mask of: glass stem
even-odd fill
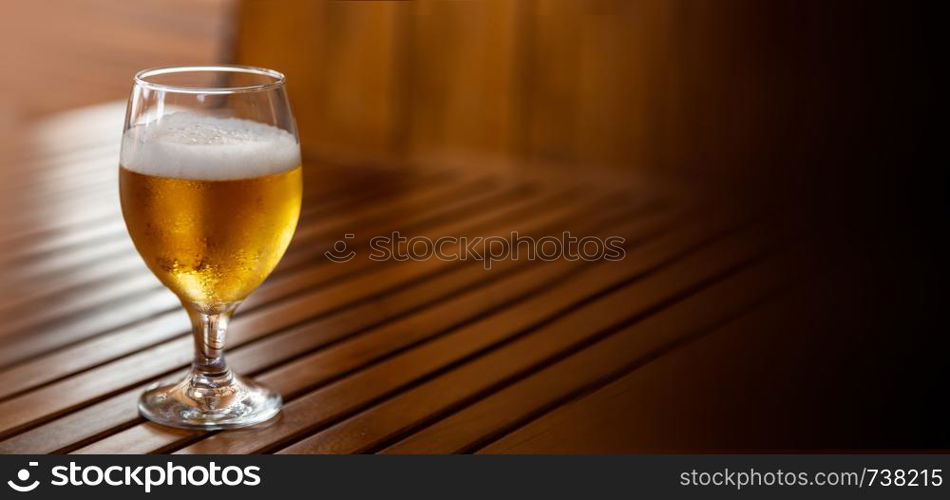
[[[224,352],[226,334],[231,317],[239,303],[231,303],[210,310],[193,307],[186,307],[192,323],[195,348],[195,354],[192,373],[193,383],[210,387],[217,387],[230,383],[233,376],[225,361]]]

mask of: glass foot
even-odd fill
[[[229,371],[215,376],[194,372],[181,381],[173,384],[156,384],[148,387],[141,397],[138,406],[140,414],[147,419],[162,425],[179,428],[210,430],[245,427],[266,421],[277,415],[282,403],[281,396],[273,390],[233,374]]]

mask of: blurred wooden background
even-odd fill
[[[118,2],[111,0],[47,0],[41,1],[9,0],[3,2],[0,18],[0,63],[5,68],[0,86],[0,124],[13,124],[55,112],[128,97],[132,76],[143,67],[161,65],[206,64],[230,59],[234,0],[137,0],[133,2]]]
[[[867,70],[875,65],[867,54],[885,55],[869,44],[867,19],[881,12],[872,4],[738,0],[521,0],[368,2],[364,1],[246,0],[240,3],[235,57],[238,62],[278,68],[287,73],[305,145],[314,154],[461,161],[465,158],[586,168],[599,166],[683,172],[699,178],[768,176],[812,162],[829,135],[847,135],[845,121],[864,111]],[[894,27],[902,24],[902,12],[888,12]]]
[[[419,1],[405,2],[334,2],[249,0],[241,3],[236,59],[242,63],[280,68],[290,76],[292,96],[306,144],[317,152],[457,160],[469,156],[545,163],[653,167],[685,163],[711,146],[721,150],[736,139],[730,137],[761,126],[743,109],[721,109],[737,94],[750,101],[749,84],[734,85],[753,76],[732,71],[753,53],[752,35],[734,28],[752,19],[733,19],[734,11],[711,1],[616,0],[581,2],[570,0],[491,0],[480,2]],[[703,143],[684,148],[681,137],[696,136]]]
[[[287,73],[305,148],[311,156],[368,159],[573,167],[587,169],[602,166],[631,170],[684,173],[697,180],[780,176],[791,182],[804,165],[832,154],[830,136],[843,157],[865,137],[886,135],[865,129],[879,112],[865,106],[870,99],[893,106],[893,96],[872,93],[867,82],[899,77],[894,61],[910,69],[911,62],[894,58],[907,40],[873,36],[872,20],[885,18],[896,33],[907,23],[908,11],[870,3],[731,0],[489,0],[475,1],[187,0],[123,2],[97,0],[29,2],[13,0],[0,20],[0,64],[7,68],[0,97],[0,127],[64,109],[125,98],[133,72],[146,66],[231,62],[272,67]]]

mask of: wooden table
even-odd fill
[[[2,251],[0,255],[0,453],[239,453],[268,452],[291,453],[602,452],[715,447],[760,442],[706,429],[736,412],[696,414],[724,397],[695,382],[696,374],[728,359],[740,359],[728,372],[739,385],[761,360],[757,354],[744,363],[736,348],[773,323],[775,311],[788,306],[788,269],[811,264],[809,253],[787,242],[795,238],[754,214],[730,211],[648,183],[510,172],[503,169],[331,164],[311,159],[306,162],[306,203],[294,242],[274,274],[241,307],[228,336],[228,359],[234,368],[280,390],[286,401],[280,418],[269,424],[245,430],[207,433],[169,429],[142,420],[135,405],[142,388],[155,380],[180,376],[192,357],[188,320],[175,297],[157,282],[132,248],[118,208],[116,173],[121,103],[67,114],[38,124],[6,148],[2,161]],[[543,235],[624,236],[626,257],[619,261],[502,259],[487,268],[477,260],[376,261],[369,259],[368,238],[397,230],[410,237]],[[323,254],[347,232],[358,257],[344,263],[331,263]],[[746,426],[746,437],[763,430]]]

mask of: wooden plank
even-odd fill
[[[81,289],[97,288],[100,284],[107,285],[133,274],[144,274],[149,273],[129,242],[122,242],[121,246],[130,248],[123,248],[119,254],[97,259],[86,264],[35,278],[22,283],[19,288],[24,288],[21,298],[11,300],[9,306],[3,308],[3,314],[18,320],[6,325],[0,325],[0,332],[4,336],[23,330],[29,318],[16,318],[16,310],[29,309],[31,305],[44,299],[53,300],[60,294],[67,295]],[[18,321],[24,321],[23,326]]]
[[[276,269],[276,273],[299,267],[315,254],[321,256],[334,243],[346,234],[353,234],[354,238],[347,240],[347,246],[354,249],[365,248],[373,236],[386,234],[418,224],[423,227],[428,226],[456,218],[476,218],[482,213],[494,214],[508,206],[525,202],[541,194],[540,190],[526,185],[507,186],[501,185],[480,192],[475,191],[466,196],[430,206],[422,205],[400,216],[372,218],[362,225],[353,225],[329,220],[324,224],[317,224],[298,228],[299,237],[294,243],[294,252],[288,252]]]
[[[36,210],[31,206],[30,215],[18,218],[14,223],[7,223],[0,227],[2,231],[10,237],[55,230],[62,228],[86,223],[91,220],[98,220],[105,217],[120,218],[119,204],[115,202],[117,196],[98,196],[86,197],[70,198],[69,203],[47,210]]]
[[[111,276],[124,275],[128,270],[136,267],[134,263],[138,260],[119,217],[115,217],[115,226],[119,231],[106,240],[93,239],[63,255],[57,255],[53,258],[33,259],[34,264],[18,265],[6,269],[0,267],[4,281],[11,284],[20,283],[20,292],[16,300],[5,301],[4,309],[11,309],[27,301],[45,299],[53,300],[50,295],[81,283],[87,291],[92,284],[107,280]],[[28,248],[38,242],[34,240],[17,242],[12,245],[18,248]],[[107,269],[100,269],[103,259],[109,259]],[[6,330],[13,329],[8,325],[4,325]],[[138,268],[144,270],[139,261]],[[306,217],[301,223],[306,223]]]
[[[791,266],[804,270],[802,254],[794,251],[786,251],[720,282],[650,317],[631,325],[603,340],[522,380],[465,407],[458,405],[442,409],[433,419],[431,405],[435,398],[429,393],[429,401],[419,401],[421,397],[410,398],[410,392],[354,418],[363,422],[326,430],[320,441],[308,440],[289,447],[283,452],[295,452],[302,449],[340,452],[349,450],[370,451],[403,435],[407,437],[381,449],[382,453],[398,454],[417,453],[465,453],[497,438],[576,397],[606,384],[619,377],[704,335],[756,307],[790,285],[784,272]],[[360,444],[345,437],[345,432],[357,432],[356,427],[383,425],[391,429],[397,424],[404,425],[397,434],[393,432],[384,439],[378,437],[384,430],[374,430],[375,441],[370,448],[366,435],[360,435]],[[411,419],[385,415],[412,403],[418,407],[430,403],[425,409],[403,414]],[[412,392],[435,391],[441,381],[437,380]]]
[[[0,403],[0,434],[7,434],[33,421],[49,418],[147,378],[154,377],[188,363],[190,356],[187,351],[190,339],[182,337],[161,345],[153,349],[129,356]],[[315,314],[315,307],[325,307],[327,291],[318,291],[300,294],[266,309],[239,316],[232,324],[228,345],[237,346],[267,334],[303,321]],[[537,215],[546,224],[551,224],[577,211],[576,207],[562,207],[559,212],[555,210]],[[336,291],[337,295],[350,296],[357,291],[353,288]],[[382,285],[388,283],[382,280],[373,280],[370,284]],[[445,265],[443,261],[431,260],[426,262],[436,262]],[[399,273],[397,277],[402,279],[406,273]]]
[[[878,311],[870,315],[868,307],[881,297],[854,289],[855,270],[866,276],[868,264],[829,259],[827,242],[811,239],[810,244],[819,265],[793,276],[802,281],[779,301],[676,351],[660,357],[613,384],[544,415],[480,450],[489,453],[559,453],[704,452],[783,453],[862,451],[893,449],[935,451],[948,435],[945,426],[938,424],[942,415],[926,413],[934,409],[933,386],[923,383],[943,374],[942,351],[900,337],[914,334],[900,325],[926,325]],[[882,317],[895,328],[878,329]],[[890,424],[901,428],[897,434],[885,432]],[[895,384],[895,378],[909,382]]]
[[[414,300],[418,305],[418,294],[434,294],[434,298],[445,292],[444,287],[434,287],[433,282],[429,281],[407,289],[388,303],[384,300],[362,304],[363,309],[356,313],[340,312],[345,316],[333,315],[314,323],[305,324],[288,331],[286,335],[289,339],[297,338],[296,343],[307,342],[317,346],[328,335],[348,335],[354,327],[380,321],[379,314],[391,314],[396,303]],[[28,432],[33,438],[25,439],[18,436],[11,438],[8,442],[0,443],[0,450],[23,450],[22,446],[29,445],[34,449],[38,446],[46,446],[38,449],[55,450],[67,447],[71,442],[50,441],[49,436],[62,436],[60,429],[64,426],[76,428],[75,417],[70,415]],[[277,343],[270,345],[265,342],[252,344],[245,349],[239,347],[230,351],[229,357],[238,370],[248,373],[277,362],[269,353],[281,353],[280,349],[274,349],[284,343]],[[88,433],[75,436],[77,440],[89,435],[105,432],[112,427],[120,427],[138,419],[134,405],[130,405],[124,413],[110,413],[107,419],[100,414],[97,420],[90,420],[86,422]],[[469,277],[483,279],[485,274],[468,272]],[[446,279],[456,281],[459,279],[447,275]],[[467,288],[463,283],[456,283],[458,287]],[[141,392],[141,386],[131,392]],[[578,220],[589,220],[593,218],[586,217]],[[412,267],[418,267],[419,263],[414,263]],[[470,269],[478,269],[476,264]],[[290,353],[300,355],[298,351]],[[563,220],[559,225],[564,226]],[[259,366],[252,366],[255,362]]]
[[[118,328],[136,329],[140,322],[148,321],[173,308],[180,307],[180,302],[172,295],[159,289],[153,294],[135,297],[115,303],[123,307],[109,311],[100,310],[93,314],[81,315],[68,322],[55,323],[43,330],[42,334],[31,335],[28,330],[8,339],[0,347],[0,358],[6,361],[5,367],[30,359],[52,350],[61,348],[109,333]]]
[[[302,219],[314,212],[327,213],[342,209],[352,210],[370,206],[366,201],[380,197],[395,196],[410,188],[448,181],[447,177],[466,178],[447,172],[426,174],[417,172],[410,176],[401,176],[394,179],[384,177],[365,167],[356,169],[335,165],[316,163],[317,174],[309,173],[304,192],[304,205],[302,209]],[[106,239],[108,234],[115,238],[127,238],[124,225],[117,211],[111,211],[109,216],[95,215],[87,222],[62,227],[52,232],[41,233],[38,237],[35,232],[14,236],[10,234],[0,235],[0,241],[7,242],[0,250],[0,264],[18,259],[35,258],[60,250],[78,248]],[[110,185],[116,184],[116,168],[111,162],[108,169]],[[118,199],[114,188],[110,199]],[[37,203],[32,198],[21,203]]]
[[[49,285],[28,289],[27,293],[21,293],[19,298],[0,308],[0,312],[10,315],[13,320],[0,327],[0,337],[16,332],[29,330],[31,334],[38,334],[37,326],[51,319],[106,304],[104,300],[92,301],[97,293],[112,297],[119,293],[133,301],[133,291],[162,295],[158,281],[147,277],[149,273],[141,263],[127,236],[123,234],[121,241],[115,243],[126,248],[122,259],[111,258],[108,262],[102,260],[102,265],[109,264],[111,272],[91,282],[83,282],[78,286],[62,290],[72,282],[63,272],[46,271],[57,276],[56,280],[48,279]],[[432,204],[441,207],[443,199],[459,202],[471,201],[469,194],[481,196],[489,186],[481,181],[457,185],[440,186],[436,191],[423,189],[411,192],[410,196],[397,198],[389,203],[378,203],[377,217],[327,217],[331,220],[343,220],[340,226],[355,230],[363,228],[360,224],[381,218],[393,222],[412,218],[406,215]],[[68,262],[61,265],[74,265],[79,276],[89,276],[89,267]],[[19,310],[49,303],[53,302],[55,307],[42,307],[26,315],[19,314]],[[64,292],[81,292],[82,300],[70,302]],[[142,279],[129,281],[128,275],[131,268],[140,273]],[[127,261],[130,269],[112,268],[118,261]],[[318,223],[310,218],[301,222],[306,228]],[[304,243],[298,239],[290,251],[291,254]],[[369,211],[355,210],[362,215],[374,215]],[[438,209],[429,211],[429,215],[446,211]],[[141,286],[129,289],[133,281]],[[343,232],[332,235],[339,238]],[[96,253],[101,253],[101,247],[96,249]],[[110,309],[117,305],[109,303]],[[32,277],[30,281],[42,278]]]
[[[392,220],[385,220],[361,227],[354,227],[343,224],[329,227],[302,227],[298,229],[299,241],[311,241],[306,245],[297,242],[295,249],[303,248],[310,252],[319,252],[320,257],[329,248],[331,244],[347,233],[351,233],[355,236],[347,245],[354,248],[365,247],[373,236],[389,234],[395,231],[405,232],[410,228],[424,226],[457,216],[487,219],[491,219],[497,215],[498,210],[504,210],[513,205],[523,205],[535,195],[542,194],[536,186],[516,185],[504,187],[499,190],[491,190],[476,194],[470,198],[460,198],[433,208],[420,209],[411,214]],[[294,267],[306,262],[310,255],[299,251],[286,254],[275,272]],[[324,238],[313,243],[320,235]]]
[[[19,263],[14,267],[5,269],[4,276],[5,282],[11,285],[27,285],[31,282],[44,281],[56,281],[59,276],[68,276],[76,271],[95,264],[99,261],[136,255],[132,242],[126,235],[117,235],[109,240],[97,242],[93,245],[78,249],[52,259],[35,260],[31,262]]]
[[[81,144],[61,149],[53,148],[28,148],[4,151],[4,156],[0,158],[0,164],[13,169],[18,165],[29,165],[32,172],[37,175],[18,176],[3,186],[17,189],[38,187],[47,176],[55,176],[60,179],[68,174],[70,176],[81,175],[84,171],[75,167],[82,161],[92,158],[106,159],[117,158],[120,150],[120,141],[115,141],[115,136],[108,134],[92,134],[96,140],[94,144]],[[125,102],[114,102],[103,106],[95,106],[65,114],[74,116],[78,113],[87,113],[87,122],[102,126],[104,120],[120,127],[125,106]],[[43,135],[44,126],[57,123],[55,118],[27,124],[27,135]],[[68,140],[72,134],[66,133],[61,135]]]
[[[395,397],[281,450],[287,453],[346,453],[366,451],[398,436],[403,432],[457,406],[512,383],[537,369],[553,362],[580,347],[612,334],[616,327],[650,314],[658,307],[662,308],[708,283],[759,256],[763,249],[762,234],[744,233],[692,256],[663,272],[614,293],[534,332],[530,335]],[[629,349],[616,354],[623,360],[636,359],[638,351]],[[582,375],[568,375],[568,380],[583,380]]]
[[[775,418],[755,425],[750,418],[732,415],[746,430],[739,432],[735,425],[726,425],[715,414],[731,414],[725,409],[732,398],[754,399],[754,393],[736,390],[763,375],[762,369],[753,374],[745,369],[746,354],[742,354],[743,361],[730,360],[739,349],[748,354],[744,343],[774,329],[777,319],[796,317],[788,299],[771,303],[666,356],[661,357],[590,394],[558,408],[479,449],[477,453],[601,453],[722,451],[729,448],[721,444],[735,441],[737,437],[763,426],[770,427],[774,437]],[[707,370],[721,370],[724,365],[731,379],[739,381],[734,375],[740,372],[750,379],[725,391],[713,389],[707,397],[699,394],[712,388],[697,375],[714,373]],[[707,423],[703,426],[685,425],[685,418],[695,419],[698,415]],[[784,432],[790,432],[796,427],[783,425]],[[711,398],[719,398],[722,402],[712,402]]]
[[[101,320],[107,322],[108,326],[104,325],[98,325],[95,327],[89,327],[87,331],[103,331],[118,327],[131,321],[115,314],[108,314],[112,311],[102,311]],[[57,336],[48,330],[45,335],[41,337],[31,336],[24,340],[28,343],[49,343],[55,341]],[[60,325],[65,329],[60,336],[66,336],[75,342],[76,337],[74,325]],[[27,348],[20,344],[7,348],[14,353],[18,351],[23,355],[27,355],[33,352],[33,348]],[[323,263],[322,254],[326,247],[311,248],[306,246],[303,247],[309,253],[303,254],[304,256],[319,252],[319,256],[318,263]],[[437,219],[437,215],[444,210],[432,210],[427,214],[421,217],[433,220]],[[482,218],[489,217],[497,214],[497,210],[491,210],[481,214]],[[286,271],[286,267],[282,263],[274,274],[276,276],[280,276],[282,271]],[[460,208],[456,206],[444,207],[446,211]],[[300,251],[295,252],[291,250],[288,255],[296,255],[300,256]],[[291,260],[291,257],[285,256],[285,261]],[[308,264],[305,259],[300,264]],[[504,210],[504,207],[496,207],[499,209]],[[298,243],[297,245],[298,249],[302,245]],[[393,228],[387,227],[388,231]],[[17,325],[11,325],[10,328]],[[370,236],[367,234],[366,239]],[[142,267],[139,263],[138,267]],[[467,215],[463,213],[462,216]]]
[[[337,382],[320,388],[287,404],[282,419],[265,428],[213,435],[181,450],[185,453],[241,453],[273,449],[373,403],[483,351],[557,319],[559,324],[565,315],[598,294],[650,272],[689,251],[685,249],[676,250],[676,243],[685,243],[689,249],[716,233],[713,224],[704,224],[702,228],[690,227],[691,231],[677,233],[671,237],[662,238],[635,250],[622,262],[603,263],[529,299],[406,352],[391,358]],[[306,358],[282,366],[279,370],[260,378],[280,388],[292,383],[297,377],[310,371],[313,364]]]
[[[9,324],[0,333],[1,337],[13,337],[19,332],[25,332],[30,335],[43,335],[46,328],[55,323],[68,322],[78,329],[83,327],[77,325],[77,317],[106,308],[113,312],[134,301],[154,304],[156,309],[163,310],[174,304],[174,296],[162,286],[152,273],[137,268],[121,275],[122,279],[107,283],[95,282],[86,286],[78,285],[47,297],[31,297],[0,313],[9,318]],[[146,318],[151,312],[151,305],[146,311]]]
[[[109,432],[115,432],[117,428],[124,428],[135,423],[137,414],[137,401],[147,385],[143,384],[135,388],[121,393],[64,416],[48,424],[18,433],[7,439],[0,442],[0,453],[5,454],[28,453],[51,453],[58,452],[70,444],[91,439]],[[134,414],[131,419],[126,416],[130,413]],[[183,371],[175,375],[185,375]]]
[[[87,244],[96,244],[101,241],[107,241],[124,228],[124,223],[118,219],[110,218],[103,218],[81,228],[77,227],[68,228],[24,242],[5,244],[0,251],[0,266],[6,266],[16,261],[49,257],[57,253],[79,248]]]
[[[516,102],[520,68],[513,58],[521,49],[520,14],[523,2],[503,0],[489,0],[478,2],[415,2],[410,5],[412,11],[407,18],[407,65],[405,98],[408,110],[403,130],[396,130],[407,136],[407,146],[415,156],[425,158],[440,157],[458,158],[459,153],[487,156],[502,156],[512,153],[512,140],[517,132]]]
[[[8,202],[19,204],[29,203],[33,205],[32,210],[13,214],[4,224],[10,227],[19,222],[26,221],[42,220],[43,216],[71,206],[86,204],[94,204],[105,199],[113,199],[117,189],[116,181],[118,172],[115,161],[97,160],[83,162],[87,173],[74,179],[60,180],[47,175],[37,176],[39,181],[35,187],[24,187],[4,186]],[[33,165],[23,165],[12,168],[20,170],[29,169]]]
[[[37,273],[57,276],[57,280],[41,280],[42,287],[35,291],[34,295],[61,289],[75,282],[69,279],[71,274],[64,272],[63,268],[73,267],[70,272],[78,276],[90,275],[83,268],[100,259],[109,258],[113,261],[124,258],[134,262],[128,257],[135,254],[122,223],[117,221],[121,229],[113,237],[116,241],[107,240],[107,244],[94,239],[90,248],[73,248],[65,259],[61,256],[54,259],[39,259],[40,269],[27,269],[33,273],[23,272],[23,266],[17,266],[15,274],[4,279],[8,282],[18,276],[23,283],[35,283],[40,277]],[[363,196],[340,196],[326,200],[320,197],[318,203],[308,203],[301,218],[301,225],[306,226],[318,216],[342,217],[336,210],[350,207],[346,204],[342,205],[338,202],[353,203],[365,200]],[[384,192],[382,202],[399,195],[402,191],[396,190],[387,196]],[[20,246],[30,246],[36,242],[20,242]],[[403,183],[408,189],[416,183]],[[113,249],[117,245],[121,249],[118,253]],[[378,203],[384,207],[389,205],[385,203]],[[368,192],[372,193],[371,185]],[[410,189],[406,194],[413,193]],[[415,185],[416,190],[421,186]]]
[[[398,195],[403,188],[458,176],[459,172],[443,169],[414,169],[411,175],[399,174],[390,167],[383,168],[363,165],[332,164],[305,156],[304,197],[305,201],[302,213],[307,214],[314,209],[329,210],[334,206],[342,207],[341,202],[350,208],[367,205],[354,203],[358,198],[364,201],[375,196]],[[35,197],[31,196],[19,201],[8,197],[0,198],[5,203],[18,208],[26,204],[54,209],[56,217],[36,219],[32,210],[25,212],[25,216],[33,218],[28,223],[12,218],[0,221],[10,226],[0,235],[0,241],[9,242],[5,247],[21,248],[28,252],[39,238],[55,236],[60,232],[73,230],[106,220],[121,221],[121,215],[117,201],[117,159],[90,164],[84,171],[106,176],[108,189],[102,193],[92,193],[93,201],[105,199],[113,201],[108,204],[99,203],[90,205],[71,196],[57,196],[42,203]],[[41,184],[70,185],[76,184],[73,180],[44,175]],[[27,162],[26,166],[17,164],[17,170],[31,172],[35,166]],[[67,158],[56,165],[58,171],[71,164]],[[24,188],[16,191],[29,193],[31,188]],[[79,193],[84,196],[90,195],[80,188]],[[62,134],[69,134],[74,126],[70,128]],[[74,210],[78,205],[82,210]]]
[[[416,192],[428,189],[444,190],[469,185],[460,181],[470,181],[471,175],[446,179],[447,175],[435,176],[409,177],[383,186],[359,184],[361,189],[339,189],[329,192],[325,187],[317,190],[305,189],[305,201],[301,216],[301,226],[306,227],[318,215],[324,217],[329,215],[337,220],[355,222],[360,215],[364,216],[375,211],[382,214],[396,200],[393,210],[405,209],[413,203],[419,203]],[[45,275],[60,274],[65,268],[78,267],[98,259],[133,253],[132,246],[118,212],[117,190],[107,198],[113,202],[116,216],[111,219],[119,225],[111,224],[116,230],[111,234],[112,238],[94,241],[95,245],[85,245],[55,259],[44,259],[25,266],[18,266],[7,279],[24,281],[35,280]],[[21,242],[17,247],[30,248],[34,243]],[[374,204],[365,203],[367,195],[374,195]],[[340,208],[348,208],[341,213]]]
[[[560,281],[584,265],[580,262],[565,262],[536,265],[510,260],[499,263],[490,273],[474,265],[444,277],[456,282],[456,296],[442,296],[439,301],[402,318],[395,319],[308,357],[306,365],[310,370],[305,379],[298,373],[294,380],[311,385],[334,378],[419,343],[485,315],[496,309],[508,306]],[[267,338],[250,350],[238,350],[230,359],[244,370],[256,370],[273,365],[274,353],[279,353],[289,360],[337,340],[333,337],[351,332],[360,325],[358,318],[367,313],[355,310],[353,314],[317,322]],[[170,447],[183,439],[200,435],[196,432],[187,437],[176,433],[164,433],[149,423],[143,423],[80,449],[78,453],[135,452],[152,452]],[[653,216],[636,223],[630,227],[642,231],[644,236],[657,229],[658,224],[668,223],[668,217]],[[283,394],[289,398],[305,390],[307,386],[283,384]],[[426,287],[442,288],[439,283],[425,282]],[[280,366],[274,366],[269,371],[281,371]]]
[[[40,337],[34,329],[29,332],[33,335],[15,341],[11,340],[8,345],[0,346],[0,359],[14,360],[41,353],[45,349],[50,349],[69,341],[76,342],[95,334],[115,329],[148,316],[139,314],[127,315],[118,315],[109,309],[100,309],[97,314],[88,318],[88,323],[82,325],[82,328],[77,327],[78,319],[74,318],[68,323],[60,323],[46,329]],[[289,267],[285,262],[291,261],[299,267],[324,262],[323,253],[330,243],[320,246],[306,245],[299,240],[294,243],[282,262],[274,272],[271,279],[281,276]],[[427,219],[436,221],[441,213],[453,211],[459,212],[457,205],[451,205],[431,210],[415,218],[409,217],[398,218],[376,224],[391,231],[393,222],[401,220],[421,220],[420,224],[424,226]],[[29,316],[18,322],[14,322],[0,330],[6,336],[28,329],[19,323],[33,321]],[[480,216],[497,216],[499,211],[503,212],[508,207],[503,206],[483,212]],[[171,300],[168,295],[156,286],[154,300]],[[141,263],[135,264],[138,256],[130,256],[131,265],[143,270]],[[175,305],[173,303],[160,310],[149,309],[155,314],[167,311]],[[101,266],[116,265],[115,260],[102,262]],[[135,304],[140,309],[147,305],[143,300]],[[460,203],[466,207],[466,198],[462,197]],[[77,335],[77,331],[90,333],[84,335]],[[372,234],[367,230],[365,240]],[[521,202],[528,203],[534,200],[528,199]],[[341,235],[333,235],[336,240]],[[460,213],[464,217],[468,213]],[[358,226],[353,230],[361,230]],[[86,267],[83,272],[90,271]],[[374,228],[381,231],[381,227]],[[266,283],[262,288],[268,287]]]
[[[279,68],[286,73],[290,82],[288,89],[297,117],[301,137],[308,148],[327,154],[352,153],[375,157],[391,157],[397,132],[406,126],[402,121],[404,101],[401,97],[407,65],[403,64],[405,15],[411,5],[399,2],[313,2],[302,0],[288,0],[277,4],[265,1],[243,1],[239,13],[239,29],[243,36],[237,37],[236,57],[241,63]],[[305,47],[305,57],[301,57],[301,47]]]
[[[78,371],[168,339],[185,335],[188,325],[180,308],[176,306],[144,323],[139,323],[111,332],[95,336],[86,341],[74,342],[71,348],[54,352],[47,356],[40,357],[0,373],[0,395],[6,396]],[[241,315],[282,298],[332,282],[336,286],[351,286],[344,278],[380,265],[366,259],[356,259],[346,263],[315,267],[311,269],[270,279],[244,303]],[[463,234],[472,234],[472,229],[462,221],[434,228],[427,236],[436,237],[457,231]],[[409,273],[400,270],[396,278],[408,280],[436,269],[417,266]],[[386,280],[377,281],[372,275],[363,290],[370,293]],[[506,223],[512,212],[502,209],[495,217],[496,224]],[[23,344],[12,347],[0,347],[0,354],[8,349],[11,357],[24,351]],[[488,234],[505,232],[499,227],[487,227]],[[50,341],[46,337],[32,341],[34,345]],[[484,220],[476,223],[485,226]]]

